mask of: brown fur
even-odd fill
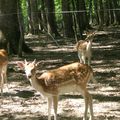
[[[89,80],[93,78],[93,72],[91,67],[85,64],[78,63],[78,62],[63,66],[56,69],[50,70],[45,72],[41,75],[38,78],[36,75],[36,69],[37,67],[35,61],[28,63],[30,62],[25,61],[25,63],[21,62],[18,63],[18,66],[25,69],[26,75],[27,77],[30,81],[32,86],[44,96],[48,98],[48,120],[51,120],[51,107],[53,104],[54,112],[54,120],[57,120],[57,114],[58,98],[60,94],[62,94],[72,92],[81,92],[81,93],[83,96],[85,101],[85,105],[84,120],[87,120],[87,116],[88,108],[90,111],[90,120],[93,120],[93,110],[92,101],[92,97],[89,93],[86,86],[89,81]]]
[[[80,63],[82,63],[86,64],[87,63],[89,66],[91,64],[91,60],[92,50],[91,52],[92,45],[92,41],[95,35],[95,33],[90,33],[88,34],[87,32],[87,36],[85,40],[79,40],[76,45],[76,49],[78,53],[78,58],[79,56]],[[86,62],[87,60],[89,62]]]
[[[6,81],[7,83],[7,70],[8,60],[8,56],[6,50],[2,49],[0,49],[0,82],[1,94],[2,96],[3,90],[3,85]]]

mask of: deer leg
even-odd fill
[[[4,83],[7,83],[7,64],[4,68]]]
[[[89,106],[90,116],[89,120],[93,120],[94,119],[93,110],[93,108],[92,97],[89,93]]]
[[[83,120],[87,120],[87,116],[88,108],[88,101],[86,96],[84,97],[85,101],[85,107],[84,116]]]
[[[80,61],[80,63],[83,63],[80,52],[78,52],[78,57]]]
[[[50,96],[48,99],[48,120],[51,120],[51,112],[52,102],[52,98]]]
[[[3,73],[1,73],[1,96],[3,96],[3,90],[4,80]]]
[[[91,56],[89,56],[88,59],[88,65],[92,64],[91,63]]]
[[[53,96],[53,102],[54,114],[54,120],[57,120],[57,114],[58,102],[58,96]]]
[[[3,91],[3,78],[2,67],[0,69],[0,85],[1,95],[2,97]]]
[[[83,96],[84,96],[85,104],[85,109],[84,116],[83,120],[87,120],[88,106],[90,111],[90,116],[89,120],[93,120],[93,110],[92,97],[89,93],[87,89],[86,89]]]
[[[86,64],[86,59],[85,55],[82,55],[82,60],[83,62],[82,63]]]

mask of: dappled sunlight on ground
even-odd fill
[[[79,61],[76,52],[74,48],[75,44],[75,40],[69,39],[62,39],[56,40],[59,46],[57,46],[54,40],[49,40],[45,35],[35,36],[30,35],[26,37],[26,41],[30,47],[34,50],[34,54],[24,54],[22,59],[15,56],[9,57],[8,76],[8,88],[5,84],[4,90],[4,94],[3,98],[0,98],[0,120],[47,120],[47,100],[42,97],[39,92],[36,92],[32,87],[26,77],[24,72],[18,68],[16,62],[26,59],[29,61],[36,59],[37,61],[41,61],[39,68],[41,71],[37,70],[38,74],[40,74],[46,70],[58,67],[66,64],[74,62]],[[93,42],[93,48],[92,65],[95,76],[96,82],[97,80],[97,85],[90,82],[88,85],[88,88],[93,97],[93,104],[94,110],[95,120],[120,120],[120,37],[111,31],[107,32],[105,31],[101,31],[97,33]],[[84,111],[84,101],[80,93],[70,93],[61,96],[59,101],[58,112],[58,119],[63,120],[82,120],[83,115]]]

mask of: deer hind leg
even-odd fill
[[[92,97],[87,90],[88,89],[86,89],[83,95],[84,97],[85,103],[85,107],[84,116],[83,120],[87,120],[87,119],[88,107],[90,112],[90,116],[89,120],[93,120],[93,110]]]
[[[2,69],[0,69],[0,85],[1,93],[1,97],[3,95],[3,91],[4,79]]]
[[[86,58],[84,54],[82,56],[82,63],[86,64]]]
[[[53,103],[54,115],[54,120],[57,120],[57,114],[58,102],[58,96],[53,96]]]
[[[93,120],[94,119],[93,112],[93,105],[92,101],[92,97],[89,93],[89,106],[90,116],[89,120]]]
[[[52,102],[52,97],[49,97],[48,100],[48,120],[51,120],[51,114]]]
[[[5,65],[3,69],[4,69],[3,78],[4,76],[4,83],[7,83],[7,65]]]
[[[80,63],[84,63],[85,65],[86,62],[86,60],[85,62],[86,58],[84,54],[84,53],[78,51],[78,57],[80,61]]]
[[[81,54],[78,50],[78,57],[80,61],[80,63],[83,63]]]

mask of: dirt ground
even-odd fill
[[[75,40],[69,39],[57,39],[57,43],[60,45],[56,45],[56,42],[41,34],[40,36],[26,36],[26,41],[30,47],[34,50],[34,53],[28,54],[24,54],[22,58],[17,58],[17,56],[9,56],[8,75],[8,85],[4,85],[4,91],[3,98],[0,98],[0,120],[47,120],[47,102],[46,98],[42,98],[39,92],[36,92],[32,87],[29,82],[26,78],[25,73],[17,67],[16,62],[26,59],[29,61],[36,59],[37,61],[41,61],[41,64],[39,66],[39,70],[43,71],[55,68],[70,63],[78,61],[77,53],[74,49],[75,44]],[[95,79],[98,81],[97,85],[92,83],[88,83],[88,88],[93,97],[93,105],[95,120],[120,120],[120,28],[108,28],[103,31],[98,31],[94,37],[92,50],[93,50],[92,61],[92,67],[94,71],[95,75]],[[58,120],[82,120],[83,115],[84,111],[84,101],[82,97],[79,93],[71,93],[60,96],[58,110]],[[95,88],[98,84],[99,88]]]

